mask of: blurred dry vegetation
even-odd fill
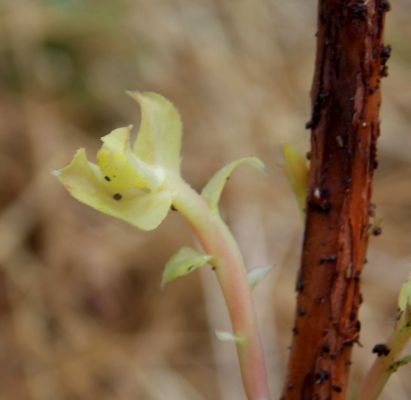
[[[221,297],[210,267],[174,282],[161,291],[159,285],[163,265],[180,246],[193,244],[192,234],[180,216],[172,212],[155,232],[142,232],[90,209],[71,198],[49,171],[67,165],[78,147],[86,147],[91,160],[100,146],[99,138],[114,128],[139,123],[139,109],[124,90],[156,91],[168,97],[179,108],[184,122],[183,175],[199,191],[215,171],[231,160],[253,154],[267,163],[267,177],[241,166],[226,186],[221,210],[239,241],[249,268],[272,263],[276,267],[255,292],[273,396],[278,397],[284,375],[294,310],[294,287],[303,229],[291,191],[278,165],[282,160],[280,140],[292,142],[303,152],[308,150],[310,133],[303,128],[310,115],[309,95],[315,54],[316,6],[315,0],[0,0],[0,400],[217,400],[243,399],[232,345],[214,340],[213,329],[230,329]],[[411,256],[411,7],[409,0],[392,0],[393,9],[388,15],[386,40],[395,50],[389,62],[390,77],[383,81],[382,135],[379,144],[379,163],[375,183],[376,223],[382,225],[383,235],[371,238],[368,262],[363,276],[365,301],[361,311],[363,347],[354,348],[353,386],[373,360],[372,346],[385,340],[394,322],[397,292],[408,273]],[[410,366],[394,375],[382,399],[409,399],[411,395]]]

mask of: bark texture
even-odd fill
[[[361,302],[360,285],[362,268],[364,263],[369,232],[369,217],[371,202],[373,170],[377,167],[376,154],[376,142],[379,135],[380,82],[382,77],[387,75],[386,63],[391,49],[382,44],[384,13],[389,10],[389,2],[382,0],[319,0],[316,66],[311,94],[313,107],[311,119],[306,126],[312,129],[310,179],[307,197],[307,215],[300,272],[297,281],[298,300],[287,379],[282,396],[282,400],[343,400],[346,396],[348,376],[352,346],[359,340],[360,323],[358,319],[358,309]]]

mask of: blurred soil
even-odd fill
[[[309,95],[315,58],[316,2],[312,0],[275,1],[271,0],[2,0],[0,4],[0,400],[219,400],[243,399],[233,345],[216,341],[212,331],[230,329],[219,291],[210,268],[173,282],[161,292],[159,284],[164,263],[179,247],[195,243],[192,234],[178,213],[171,213],[157,230],[145,233],[72,200],[50,172],[68,164],[77,148],[85,146],[92,161],[100,145],[99,138],[118,126],[139,125],[139,108],[124,92],[128,90],[155,91],[169,98],[180,110],[184,124],[183,176],[199,191],[216,170],[233,159],[251,155],[259,156],[267,165],[267,177],[240,166],[228,183],[221,203],[222,213],[237,237],[249,268],[274,263],[272,274],[256,289],[255,295],[274,399],[279,395],[283,381],[294,311],[294,282],[299,263],[302,225],[292,193],[279,167],[282,160],[280,140],[291,142],[304,153],[309,149],[309,133],[303,126],[310,117]],[[382,133],[379,144],[374,200],[378,207],[374,223],[382,226],[382,236],[371,237],[368,261],[363,277],[365,301],[361,311],[363,347],[355,347],[352,384],[360,379],[373,360],[372,347],[387,338],[396,314],[396,296],[411,264],[411,5],[408,0],[393,1],[387,21],[386,42],[393,46],[388,78],[383,81]],[[396,373],[381,399],[405,400],[411,397],[410,365]]]

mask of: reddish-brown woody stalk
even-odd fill
[[[297,282],[298,299],[293,339],[287,377],[282,400],[343,400],[346,396],[347,384],[352,346],[358,341],[360,328],[358,309],[361,302],[360,285],[361,272],[365,257],[369,229],[368,225],[373,171],[377,167],[376,156],[376,141],[379,134],[380,79],[387,74],[386,62],[391,49],[382,45],[382,36],[384,16],[390,5],[386,0],[320,0],[317,40],[317,52],[314,79],[311,95],[313,106],[312,118],[306,126],[312,129],[310,180],[307,199],[307,217],[302,255],[302,263]]]

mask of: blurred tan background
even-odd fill
[[[294,283],[299,261],[302,224],[290,189],[278,166],[282,161],[280,140],[288,140],[304,152],[308,150],[310,133],[303,128],[310,117],[309,95],[315,54],[316,8],[315,0],[0,0],[0,400],[225,400],[244,399],[232,344],[217,342],[212,331],[230,329],[216,281],[209,267],[170,284],[161,292],[159,284],[164,263],[180,246],[193,244],[194,239],[184,220],[175,212],[154,232],[142,232],[71,199],[49,171],[67,165],[78,147],[86,147],[91,160],[100,146],[99,138],[117,127],[139,123],[139,109],[124,90],[156,91],[168,97],[180,110],[184,123],[183,176],[199,191],[215,171],[233,159],[250,155],[258,156],[267,164],[267,177],[240,166],[223,192],[222,212],[237,237],[249,268],[273,263],[275,267],[269,276],[256,290],[255,296],[266,353],[273,399],[279,396],[284,375],[294,310]],[[376,222],[382,225],[383,235],[372,239],[364,276],[364,303],[361,311],[363,347],[354,347],[353,386],[374,359],[370,349],[387,338],[395,318],[397,293],[409,270],[411,257],[411,5],[408,0],[393,1],[387,22],[386,41],[394,48],[389,64],[390,77],[383,80],[382,136],[379,142],[379,163],[375,184]],[[410,365],[395,374],[382,399],[411,399]]]

